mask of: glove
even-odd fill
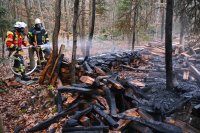
[[[36,47],[37,46],[36,42],[33,42],[33,46]]]
[[[16,50],[15,49],[19,46],[17,46],[13,44],[8,48]]]
[[[12,44],[7,48],[14,48],[15,46],[16,45]]]
[[[16,49],[17,51],[21,51],[23,49],[21,47],[17,47]]]
[[[16,45],[12,44],[11,46],[7,47],[7,50],[10,51],[15,51],[17,47]]]

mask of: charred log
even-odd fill
[[[62,132],[69,132],[80,131],[86,133],[86,131],[93,131],[90,133],[94,133],[94,131],[99,131],[97,132],[101,131],[108,132],[109,127],[107,126],[93,126],[89,127],[66,127],[62,129]]]
[[[88,114],[90,111],[91,113],[92,107],[91,105],[90,107],[85,109],[81,111],[78,111],[71,117],[66,121],[63,127],[66,127],[77,126],[79,122],[79,118],[84,115]]]
[[[181,128],[179,128],[175,126],[168,124],[167,124],[160,122],[152,120],[146,120],[142,118],[132,117],[131,117],[124,115],[119,115],[118,118],[121,119],[130,120],[136,122],[137,122],[144,125],[149,127],[157,131],[165,133],[173,132],[178,133],[182,133],[182,132]]]
[[[126,80],[124,84],[124,86],[126,86],[132,89],[134,93],[135,94],[143,98],[144,98],[148,99],[146,95],[144,93],[140,88],[136,86],[131,83],[131,80]]]
[[[86,72],[90,74],[94,72],[93,71],[91,67],[89,66],[87,61],[86,60],[83,64],[83,66]]]
[[[21,133],[19,132],[25,128],[26,127],[22,126],[18,126],[14,128],[14,133]],[[1,132],[3,133],[3,131]],[[1,131],[1,130],[0,129],[0,131]]]
[[[133,123],[133,122],[129,124],[129,126],[138,131],[141,133],[153,133],[153,132],[150,128],[137,123]]]
[[[61,118],[65,116],[72,110],[77,107],[80,103],[81,102],[78,102],[74,104],[67,109],[56,115],[55,116],[44,121],[31,128],[26,131],[29,132],[35,132],[43,130],[48,128],[51,124],[55,123]]]
[[[124,92],[120,90],[115,92],[116,103],[117,107],[119,110],[119,112],[121,112],[125,111],[126,107],[125,106],[124,96]]]
[[[56,102],[57,100],[57,105],[56,103],[58,112],[59,113],[63,111],[63,109],[62,96],[60,92],[58,92],[56,98],[57,98]]]
[[[117,113],[117,109],[116,104],[115,97],[113,93],[110,89],[105,86],[103,88],[106,93],[106,98],[110,108],[110,114],[112,115],[116,115]]]
[[[63,87],[59,87],[58,90],[60,93],[69,92],[76,92],[87,93],[93,90],[90,90],[92,89],[78,87],[68,86],[61,86]]]
[[[124,88],[119,82],[115,80],[110,78],[109,80],[108,78],[108,82],[112,84],[114,88],[118,89],[119,90],[124,89]]]
[[[94,105],[93,107],[94,111],[104,118],[109,124],[111,126],[115,128],[119,127],[118,126],[118,123],[111,117],[99,108],[98,107]]]

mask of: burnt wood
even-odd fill
[[[119,90],[124,89],[124,87],[117,81],[113,79],[109,78],[107,81],[113,85],[113,87]]]
[[[142,90],[141,88],[140,90],[140,88],[136,86],[131,83],[131,80],[127,80],[124,82],[124,86],[126,86],[133,90],[134,93],[139,96],[143,98],[149,99],[148,98]]]
[[[116,104],[115,97],[113,93],[110,89],[105,86],[103,88],[106,93],[107,104],[108,103],[109,104],[110,112],[111,115],[116,115],[117,113],[117,109]]]
[[[87,114],[91,112],[92,108],[92,106],[89,107],[81,111],[76,111],[76,113],[68,119],[65,123],[63,127],[73,126],[77,126],[79,122],[79,118],[82,116]]]
[[[61,86],[63,87],[59,87],[58,90],[58,91],[62,93],[67,92],[78,92],[87,93],[93,90],[90,90],[92,89],[78,87],[70,86]]]
[[[129,126],[138,131],[141,133],[153,133],[153,132],[150,128],[137,123],[133,123],[133,122],[128,125]]]
[[[54,116],[53,117],[46,120],[27,130],[27,132],[35,132],[43,130],[48,128],[51,124],[55,123],[61,118],[65,116],[72,110],[76,108],[80,103],[80,101],[72,105],[68,108],[60,113]]]
[[[115,128],[119,127],[118,126],[118,123],[111,117],[98,107],[94,105],[93,107],[94,111],[104,118],[109,124],[111,126]]]
[[[57,100],[57,105],[56,103],[58,112],[59,113],[63,111],[63,109],[62,96],[60,92],[58,92],[56,98],[57,98],[56,102]]]
[[[168,133],[172,132],[177,133],[182,133],[182,129],[173,125],[168,124],[152,120],[146,120],[142,118],[132,117],[127,116],[122,114],[119,114],[118,117],[120,119],[130,120],[136,122],[137,122],[144,125],[149,127],[157,131],[164,133]]]
[[[87,61],[86,60],[83,64],[83,66],[86,72],[91,74],[92,72],[93,74],[93,70],[89,65]]]
[[[62,132],[69,132],[80,131],[85,133],[85,131],[93,131],[90,133],[94,133],[94,131],[99,131],[97,132],[101,131],[108,132],[109,126],[97,126],[85,127],[79,126],[81,127],[64,127],[62,130]]]

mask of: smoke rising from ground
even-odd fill
[[[102,40],[95,38],[94,38],[92,42],[92,45],[90,51],[91,56],[94,55],[110,52],[116,52],[120,51],[131,50],[131,44],[129,45],[127,44],[129,43],[123,40],[116,40],[118,41],[112,40]],[[71,37],[68,42],[67,39],[68,38],[62,38],[60,37],[58,42],[60,48],[61,44],[63,44],[65,45],[65,49],[67,54],[68,55],[66,56],[71,58],[71,54],[73,45],[73,40]],[[82,42],[85,42],[85,46],[88,40],[86,39],[84,40],[80,40],[80,38],[78,38],[77,45],[77,57],[82,57],[83,55],[81,49]]]

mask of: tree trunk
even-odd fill
[[[173,87],[173,72],[172,55],[172,34],[173,18],[173,10],[174,0],[167,0],[166,17],[165,34],[165,55],[166,71],[166,88],[168,89],[172,89]]]
[[[69,21],[68,23],[69,19],[68,21],[68,15],[67,4],[67,0],[64,0],[64,8],[65,16],[65,20],[66,24],[65,25],[65,31],[68,32],[69,28],[68,27]],[[69,2],[69,1],[68,0],[68,2]]]
[[[161,25],[161,41],[163,42],[164,37],[164,33],[165,21],[165,7],[163,6],[164,4],[164,0],[161,0],[162,6],[161,12],[162,16],[162,18],[161,22],[162,20]]]
[[[2,58],[6,57],[5,56],[5,39],[4,32],[2,32]]]
[[[0,118],[0,133],[4,133],[3,121],[1,115]]]
[[[91,21],[89,29],[89,36],[86,48],[86,56],[89,56],[90,54],[90,48],[92,44],[93,35],[94,33],[95,19],[96,5],[96,0],[93,0],[92,3],[92,8]]]
[[[42,10],[41,5],[40,1],[41,2],[40,0],[37,0],[38,8],[39,8],[40,16],[41,17],[43,18]]]
[[[14,0],[12,0],[12,15],[14,19],[17,19],[17,15],[16,12],[17,14],[16,7],[16,1]]]
[[[79,0],[75,0],[74,5],[74,10],[73,25],[73,49],[72,54],[71,69],[71,82],[72,84],[75,83],[75,74],[76,70],[75,72],[76,57],[77,41],[77,23],[78,19],[79,5]]]
[[[19,20],[20,20],[20,10],[18,4],[16,2],[16,10],[17,14],[16,12],[17,16],[16,18]]]
[[[185,14],[181,13],[180,20],[180,45],[184,44],[183,43],[184,36],[185,28],[184,27],[185,25],[184,20],[185,22],[184,15]]]
[[[70,11],[67,9],[71,9],[68,7],[70,7],[69,2],[70,1],[64,0],[64,5],[65,19],[65,23],[66,21],[65,26],[65,31],[68,33],[66,34],[67,40],[67,46],[69,46],[69,26],[70,22],[69,24],[70,19],[70,15],[69,17]]]
[[[60,24],[61,10],[61,0],[56,0],[55,7],[55,24],[53,34],[52,40],[53,44],[53,64],[55,60],[57,58],[58,52],[58,37],[60,29]]]
[[[32,25],[31,17],[30,12],[29,4],[29,0],[24,0],[26,10],[27,16],[28,27],[29,29]]]
[[[135,7],[133,8],[136,8],[132,11],[134,11],[133,20],[133,24],[132,31],[133,29],[132,34],[132,50],[134,50],[135,42],[136,28],[137,19],[138,5],[138,0],[136,0],[135,3]]]
[[[81,46],[81,50],[84,57],[85,55],[85,48],[86,50],[85,45],[85,0],[82,0],[81,11],[81,21],[80,25],[81,23],[80,28],[80,32]]]

